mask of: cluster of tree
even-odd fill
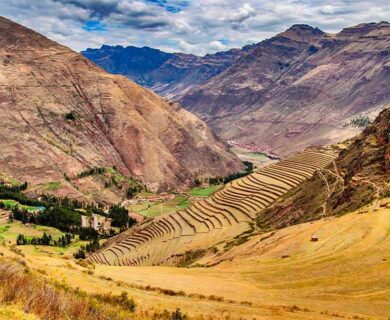
[[[36,237],[26,238],[23,234],[19,234],[17,237],[16,244],[19,245],[27,245],[29,244],[34,245],[55,246],[65,247],[72,243],[72,239],[74,239],[74,233],[72,236],[70,233],[66,233],[66,234],[61,236],[56,240],[53,239],[52,236],[46,233],[43,233],[42,237]]]
[[[95,175],[104,174],[106,171],[107,170],[103,167],[94,167],[89,169],[88,169],[81,172],[76,175],[75,178],[82,178]]]
[[[18,192],[26,190],[28,186],[28,184],[29,183],[25,182],[19,185],[9,185],[4,182],[5,181],[0,181],[0,190],[3,191]]]
[[[362,128],[364,128],[370,124],[371,124],[371,120],[366,116],[365,116],[359,115],[361,116],[356,117],[349,122],[344,124],[345,128],[347,126],[352,126]]]
[[[214,177],[209,177],[207,181],[209,185],[227,184],[227,183],[239,178],[243,177],[253,172],[254,168],[254,166],[252,162],[247,161],[243,161],[243,163],[245,167],[244,171],[233,173],[227,176],[223,177],[218,177],[220,176]],[[201,183],[199,179],[198,179],[194,182],[198,185],[202,184]]]
[[[79,228],[78,232],[80,240],[90,240],[97,239],[99,235],[98,233],[99,232],[94,229],[89,227],[90,228]]]
[[[109,208],[108,217],[112,219],[111,225],[114,227],[117,227],[123,230],[127,229],[136,224],[136,220],[130,217],[129,217],[127,209],[119,205],[114,205]]]
[[[78,228],[81,224],[81,214],[77,211],[73,209],[67,207],[61,206],[54,206],[44,209],[46,210],[41,211],[36,214],[31,215],[35,219],[34,223],[41,225],[50,226],[66,232],[74,230]]]
[[[34,206],[41,206],[41,202],[37,200],[26,197],[21,191],[17,191],[11,190],[7,187],[3,188],[0,187],[0,199],[4,199],[17,201],[18,202],[23,205]]]
[[[126,197],[129,199],[133,198],[136,195],[143,190],[143,187],[141,185],[137,184],[128,188],[127,187],[126,193]]]
[[[73,255],[75,259],[85,259],[87,255],[87,254],[91,254],[94,252],[95,252],[101,248],[98,237],[96,238],[91,241],[85,246],[81,246]]]
[[[70,208],[75,209],[80,209],[84,207],[84,203],[76,199],[71,199],[65,196],[66,197],[57,197],[53,195],[51,195],[45,194],[40,197],[40,204],[44,207],[57,206],[61,206]]]

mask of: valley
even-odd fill
[[[390,22],[382,21],[387,9],[354,1],[333,3],[282,1],[266,3],[249,0],[244,3],[228,1],[150,1],[140,0],[11,2],[0,0],[6,17],[0,16],[0,320],[390,320]],[[373,16],[377,22],[360,22]]]
[[[345,125],[353,119],[368,116],[372,121],[389,103],[389,68],[390,24],[385,21],[374,23],[364,23],[348,27],[336,33],[327,32],[306,24],[295,24],[286,30],[258,43],[202,57],[183,55],[176,59],[183,60],[180,65],[169,60],[152,70],[144,70],[143,78],[153,79],[147,86],[166,97],[174,100],[207,122],[216,133],[226,140],[265,148],[271,153],[284,157],[314,145],[327,145],[351,138],[361,131],[362,127]],[[136,81],[140,78],[134,75],[138,67],[131,59],[138,61],[147,57],[141,53],[146,48],[127,48],[105,47],[100,49],[89,49],[82,53],[100,66],[126,76]],[[164,52],[154,52],[150,48],[149,58],[151,62]],[[162,78],[156,75],[170,75]],[[182,77],[183,73],[189,76]]]

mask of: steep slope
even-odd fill
[[[247,50],[251,47],[249,45],[241,50],[233,49],[228,51],[211,54],[201,57],[189,54],[175,53],[168,53],[155,49],[147,47],[140,48],[131,46],[125,48],[121,46],[108,46],[104,45],[99,49],[88,49],[82,52],[83,55],[107,71],[116,74],[122,74],[141,85],[145,86],[164,96],[171,98],[177,98],[182,95],[191,88],[206,81],[222,72],[232,65],[238,55]]]
[[[120,174],[133,177],[143,182],[152,190],[166,190],[190,184],[198,174],[222,175],[242,168],[239,161],[203,122],[188,112],[123,77],[106,73],[81,55],[5,18],[0,18],[0,109],[2,115],[0,119],[0,170],[5,175],[27,182],[39,192],[48,191],[72,196],[89,197],[104,197],[117,201],[118,197],[112,192],[104,189],[103,182],[93,178],[84,186],[85,192],[80,192],[80,187],[64,179],[64,175],[70,178],[91,167],[115,167]],[[46,188],[52,182],[56,182],[56,188]]]
[[[381,205],[381,199],[390,196],[390,107],[379,114],[373,124],[369,126],[345,148],[331,166],[316,172],[312,178],[303,183],[272,206],[264,210],[259,214],[257,224],[261,229],[278,228],[306,221],[334,215],[340,215],[355,210],[372,203],[371,211],[377,211]]]
[[[276,153],[286,155],[314,144],[327,144],[355,135],[358,130],[344,125],[356,115],[366,112],[377,112],[390,101],[390,90],[388,84],[390,80],[390,24],[386,22],[364,24],[342,30],[339,34],[328,34],[306,25],[295,25],[286,31],[253,47],[248,53],[240,57],[231,67],[202,85],[188,92],[179,100],[185,108],[196,113],[208,121],[211,126],[226,139],[263,146]]]
[[[374,122],[337,155],[337,150],[344,146],[337,146],[324,150],[310,149],[286,159],[265,167],[248,176],[231,182],[206,200],[197,202],[188,208],[159,218],[127,232],[109,241],[101,252],[92,256],[92,261],[101,264],[134,266],[147,265],[195,263],[209,250],[215,255],[213,247],[225,243],[225,250],[246,241],[254,234],[331,216],[345,214],[373,203],[370,210],[377,211],[381,205],[381,198],[390,198],[390,107],[381,112]],[[220,261],[217,254],[215,260]],[[388,206],[387,202],[382,205]]]

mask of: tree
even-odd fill
[[[16,244],[19,245],[25,245],[27,244],[27,240],[23,234],[19,234],[17,237]]]
[[[135,224],[136,222],[134,219],[129,217],[127,209],[119,205],[114,205],[109,208],[109,216],[112,220],[112,226],[117,227],[123,229],[127,228]]]
[[[86,257],[84,247],[81,247],[78,251],[73,254],[73,255],[75,259],[85,259]]]

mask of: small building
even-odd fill
[[[86,228],[92,228],[97,231],[100,232],[105,232],[111,230],[111,224],[112,220],[113,219],[102,216],[94,214],[91,215],[93,216],[88,216],[82,215],[81,218],[81,227]]]
[[[317,235],[313,234],[311,237],[311,241],[313,242],[317,242],[319,239]]]

